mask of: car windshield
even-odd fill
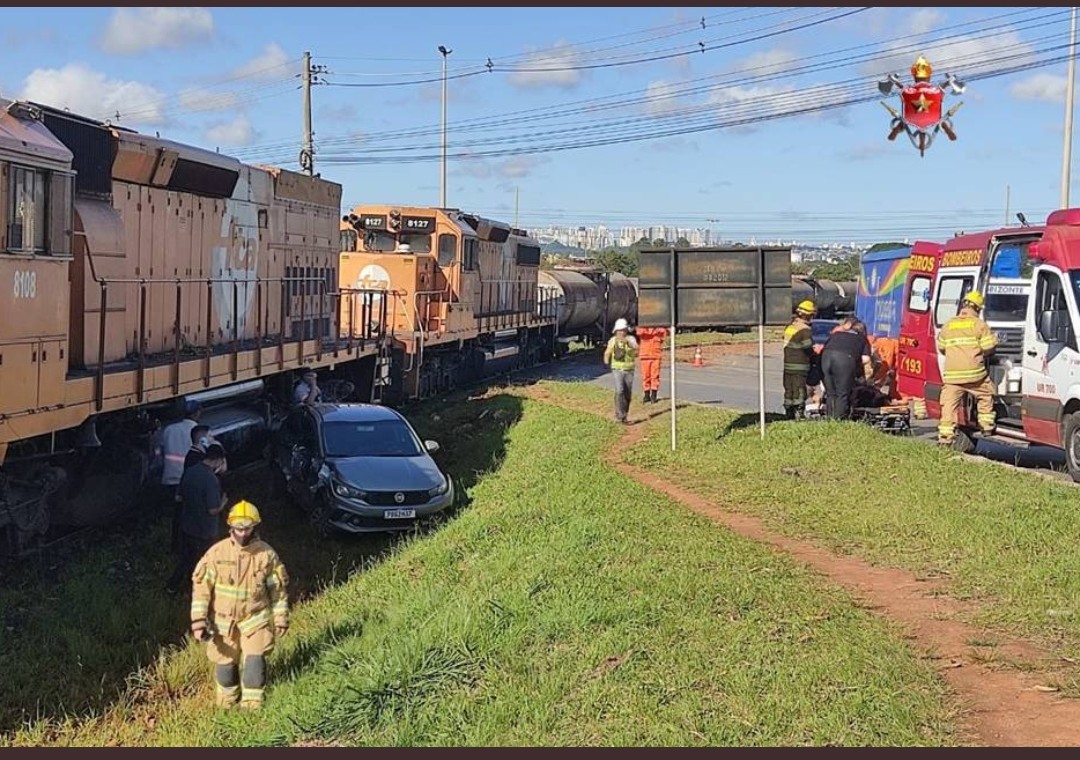
[[[399,420],[378,420],[361,422],[326,422],[323,427],[324,446],[328,457],[412,457],[420,455],[422,451],[414,435],[406,424]]]

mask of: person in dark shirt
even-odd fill
[[[832,419],[848,419],[850,415],[850,402],[852,393],[860,377],[867,378],[872,375],[871,350],[867,337],[865,325],[857,319],[844,321],[830,336],[821,353],[821,369],[826,392],[827,415]]]
[[[211,444],[210,428],[205,425],[197,425],[191,432],[191,446],[185,458],[184,467],[185,472],[190,467],[204,459],[206,448]]]
[[[179,492],[182,500],[180,526],[180,558],[166,586],[168,593],[178,593],[188,582],[197,562],[220,536],[221,530],[219,515],[226,502],[218,476],[225,466],[225,451],[219,444],[210,443],[202,460],[185,470],[180,483]]]

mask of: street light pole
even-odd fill
[[[443,55],[442,78],[442,149],[441,172],[441,208],[447,208],[447,91],[447,59],[452,50],[440,45],[437,50]]]
[[[1060,208],[1068,208],[1069,202],[1070,183],[1074,93],[1075,85],[1077,30],[1077,7],[1072,7],[1071,18],[1070,51],[1065,100],[1065,118]]]

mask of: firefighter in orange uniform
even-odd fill
[[[944,355],[943,385],[940,396],[941,411],[938,432],[938,443],[950,446],[955,440],[958,413],[965,395],[975,396],[977,404],[977,422],[983,433],[992,433],[996,422],[993,404],[994,386],[988,375],[984,360],[996,349],[997,341],[995,335],[979,316],[983,306],[983,296],[976,291],[965,296],[959,314],[947,322],[942,329],[937,341],[938,351]]]
[[[639,357],[642,371],[643,393],[643,403],[657,403],[657,396],[660,385],[663,343],[669,332],[667,328],[661,327],[639,327],[634,331],[639,343]]]

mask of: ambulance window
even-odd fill
[[[935,326],[940,327],[958,313],[961,300],[973,287],[973,277],[966,277],[951,277],[943,278],[939,284],[937,302],[935,310]]]
[[[923,313],[929,311],[930,305],[931,279],[926,276],[918,276],[912,279],[908,305],[909,310],[914,312]]]
[[[1064,287],[1060,277],[1056,273],[1047,271],[1039,271],[1036,289],[1036,307],[1034,314],[1037,329],[1042,312],[1051,311],[1059,312],[1059,318],[1066,327],[1067,345],[1075,351],[1077,347],[1075,334],[1072,328]]]

